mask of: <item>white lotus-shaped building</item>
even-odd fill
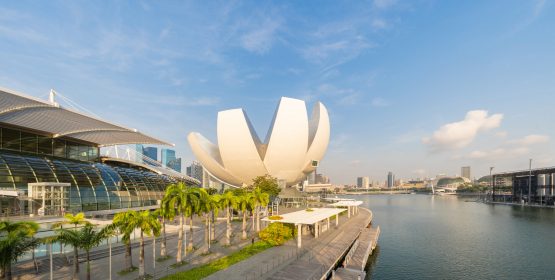
[[[268,174],[286,182],[287,185],[293,185],[299,182],[315,169],[314,161],[319,162],[324,155],[329,142],[330,132],[329,116],[326,108],[320,101],[314,105],[311,119],[308,118],[305,102],[297,99],[282,97],[276,110],[269,130],[264,143],[259,139],[243,109],[232,109],[219,112],[217,120],[217,135],[218,145],[214,144],[197,132],[191,132],[188,136],[188,140],[193,152],[208,173],[220,180],[232,186],[241,186],[245,184],[250,184],[255,177]]]

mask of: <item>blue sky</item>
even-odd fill
[[[45,99],[51,87],[103,118],[134,128],[174,143],[178,154],[187,163],[194,159],[185,138],[190,131],[198,131],[214,141],[217,111],[243,106],[259,135],[264,138],[279,98],[285,96],[305,99],[311,108],[315,101],[321,101],[329,108],[332,125],[331,144],[319,170],[330,176],[334,183],[354,183],[357,176],[370,176],[373,181],[384,181],[388,170],[406,178],[460,173],[460,166],[471,165],[474,176],[484,175],[492,165],[499,171],[527,168],[528,158],[534,158],[534,166],[554,166],[553,154],[555,90],[555,9],[554,1],[413,1],[377,0],[373,1],[251,1],[112,1],[13,1],[0,4],[0,85]]]

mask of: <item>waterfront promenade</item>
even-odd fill
[[[233,265],[225,270],[217,272],[205,279],[218,280],[231,280],[264,279],[280,280],[291,279],[320,279],[324,274],[328,274],[334,266],[348,250],[358,236],[362,229],[366,227],[371,221],[372,215],[370,211],[360,207],[359,213],[349,218],[345,215],[340,216],[339,227],[333,227],[329,230],[323,233],[317,238],[310,236],[303,236],[303,248],[297,250],[295,240],[290,240],[286,245],[271,248],[248,259]]]
[[[216,225],[216,238],[219,242],[212,244],[211,249],[212,253],[207,255],[202,254],[205,248],[204,239],[204,228],[199,219],[195,224],[193,237],[196,250],[188,253],[184,259],[188,264],[174,269],[170,265],[174,264],[177,247],[177,234],[175,230],[169,232],[167,240],[167,251],[171,258],[162,262],[156,262],[156,267],[154,271],[154,261],[152,257],[152,238],[145,238],[145,272],[158,278],[166,275],[188,270],[197,266],[222,257],[251,244],[251,239],[241,240],[241,222],[232,222],[234,235],[232,246],[227,247],[222,246],[225,239],[225,222],[221,220]],[[91,271],[92,279],[109,279],[109,269],[108,246],[104,244],[91,252]],[[41,269],[37,275],[33,269],[31,262],[25,262],[14,266],[14,278],[23,280],[32,279],[49,279],[49,258],[40,258]],[[125,261],[124,256],[124,246],[121,242],[112,245],[112,279],[132,280],[138,278],[138,270],[124,275],[117,274],[124,268]],[[55,254],[53,279],[72,279],[73,266],[67,264],[64,257]],[[138,240],[132,243],[133,265],[139,267],[139,255]],[[79,279],[86,279],[86,263],[84,259],[84,252],[80,250],[80,270]],[[160,250],[161,236],[156,243],[156,255],[160,257]],[[70,260],[73,254],[70,252],[65,254]],[[251,229],[250,218],[246,228]],[[187,226],[187,240],[189,240],[189,231]]]

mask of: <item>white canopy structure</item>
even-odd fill
[[[135,129],[131,129],[104,121],[94,117],[85,115],[75,111],[61,107],[55,102],[50,103],[7,89],[0,87],[0,123],[26,128],[49,135],[55,138],[60,137],[68,137],[87,142],[99,146],[106,146],[124,144],[150,144],[173,145],[166,142],[146,135],[139,132]]]
[[[310,211],[304,210],[294,212],[281,215],[279,216],[283,219],[277,220],[273,220],[268,217],[262,219],[262,221],[269,222],[275,222],[291,224],[296,225],[298,233],[297,236],[297,247],[301,248],[302,241],[301,238],[303,230],[303,226],[314,226],[314,235],[317,239],[321,231],[330,230],[330,218],[335,216],[335,221],[336,227],[339,223],[339,214],[347,209],[333,208],[312,208]],[[324,220],[327,222],[322,225],[322,223]],[[321,227],[324,226],[324,229]]]

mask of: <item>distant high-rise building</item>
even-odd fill
[[[176,158],[175,153],[175,151],[170,149],[161,149],[161,161],[162,165],[163,165],[174,170],[178,172],[181,172],[181,158]]]
[[[191,165],[186,168],[186,175],[187,175],[193,178],[198,179],[202,184],[203,178],[203,168],[199,161],[193,161]]]
[[[182,168],[181,167],[181,158],[177,158],[173,160],[169,162],[168,161],[167,167],[172,169],[176,171],[181,173]]]
[[[390,188],[394,187],[395,183],[395,175],[390,171],[389,173],[388,171],[387,180],[387,187]]]
[[[312,172],[307,175],[308,184],[315,184],[317,183],[316,179],[317,175],[316,171],[314,171]]]
[[[155,161],[158,161],[158,149],[155,147],[145,147],[143,150],[143,154],[147,157]]]
[[[357,180],[357,188],[369,189],[369,184],[370,182],[369,177],[358,177]]]
[[[135,162],[142,163],[143,163],[143,159],[142,156],[144,152],[143,149],[144,149],[142,144],[136,144],[135,147]]]
[[[328,184],[330,181],[329,177],[326,176],[322,174],[316,174],[316,183],[319,184]]]
[[[461,177],[466,178],[470,180],[471,180],[471,167],[469,166],[465,166],[461,167]]]

